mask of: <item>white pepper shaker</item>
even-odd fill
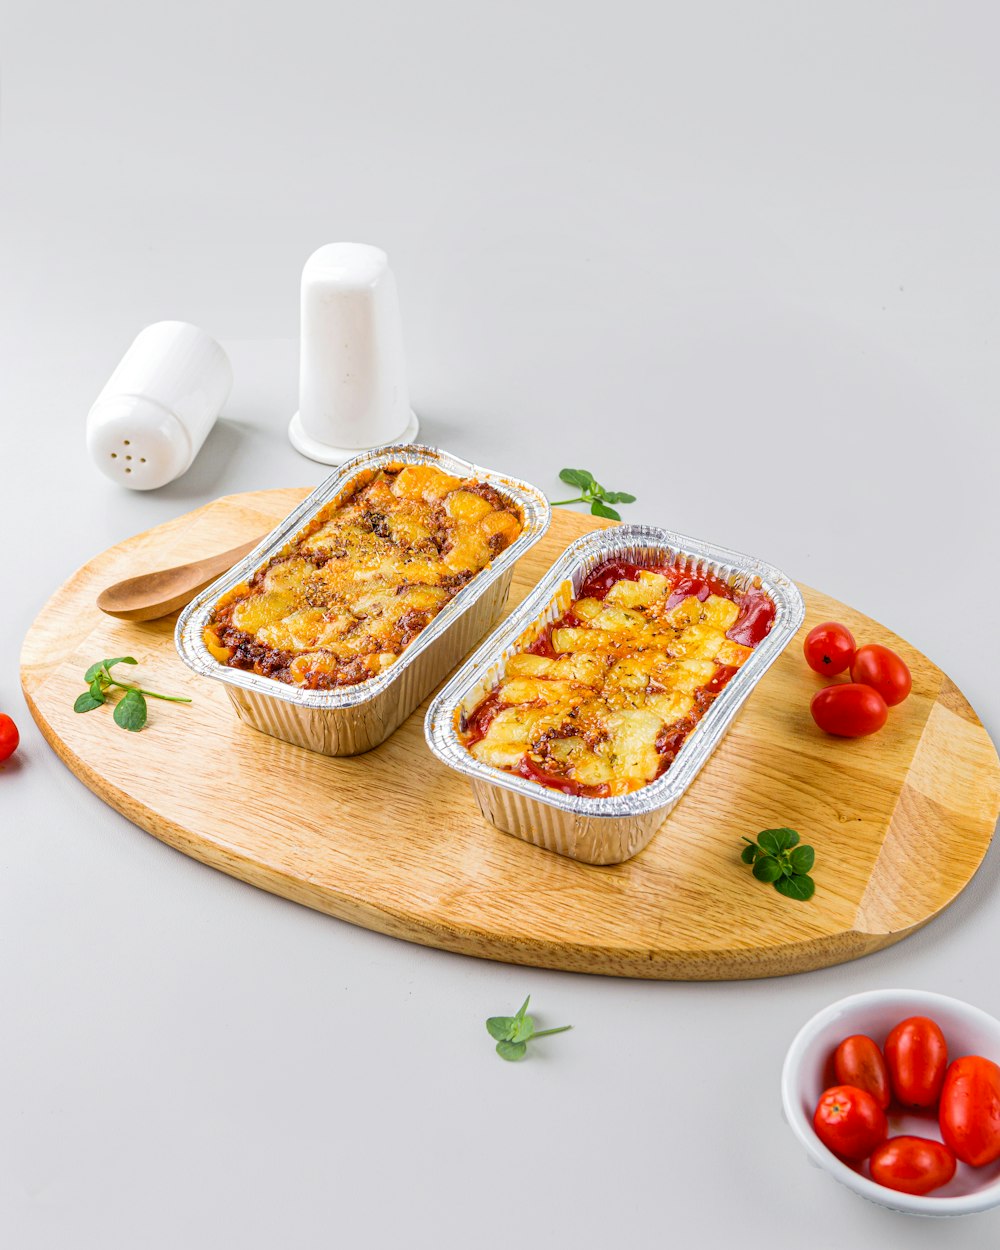
[[[420,426],[409,405],[397,288],[385,251],[366,244],[343,242],[324,245],[310,256],[303,269],[301,287],[300,405],[289,426],[289,438],[297,451],[322,464],[338,464],[361,451],[390,442],[411,442]]]
[[[228,357],[219,344],[195,325],[177,321],[162,321],[147,327],[137,336],[88,413],[86,434],[88,451],[104,474],[132,490],[154,490],[180,476],[190,467],[213,426],[232,388],[232,370]]]

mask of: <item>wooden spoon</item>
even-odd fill
[[[149,621],[168,615],[184,606],[213,581],[251,551],[262,540],[262,535],[230,550],[193,562],[128,578],[104,589],[96,599],[99,610],[118,618],[133,621]]]

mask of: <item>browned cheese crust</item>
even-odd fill
[[[521,533],[522,521],[514,505],[492,486],[471,479],[461,480],[427,464],[382,469],[348,497],[325,507],[292,543],[217,604],[205,632],[205,643],[219,662],[308,689],[327,689],[363,682],[388,668],[443,607]]]

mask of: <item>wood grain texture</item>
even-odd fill
[[[879,735],[851,742],[823,736],[809,718],[809,698],[822,682],[807,670],[795,641],[763,680],[692,787],[645,851],[625,865],[599,869],[561,858],[500,833],[481,818],[467,783],[433,758],[423,742],[423,706],[380,748],[357,758],[329,759],[271,739],[238,722],[220,684],[196,676],[181,663],[172,646],[173,618],[141,624],[107,618],[94,605],[102,587],[137,572],[191,560],[264,532],[303,498],[305,490],[277,490],[224,498],[106,551],[75,573],[42,610],[23,644],[22,684],[33,715],[56,754],[101,798],[164,842],[222,871],[346,921],[425,945],[510,962],[603,974],[665,979],[730,979],[788,974],[841,962],[887,946],[917,929],[950,903],[972,877],[987,850],[1000,808],[1000,766],[994,746],[963,695],[925,656],[857,612],[807,587],[805,631],[823,619],[843,620],[858,637],[881,641],[902,653],[913,673],[913,692]],[[71,711],[85,669],[95,658],[134,654],[143,685],[192,698],[191,705],[151,703],[148,729],[126,741],[105,708],[82,716]],[[816,895],[809,904],[795,903],[755,881],[739,860],[741,836],[779,823],[796,827],[817,850]],[[510,604],[518,602],[570,540],[596,525],[588,516],[561,512],[547,535],[516,567]]]

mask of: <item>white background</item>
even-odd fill
[[[17,685],[19,641],[50,592],[97,550],[228,491],[317,483],[323,472],[289,448],[284,429],[297,400],[298,273],[314,247],[341,238],[387,248],[401,289],[412,393],[427,441],[531,479],[555,496],[559,467],[576,463],[640,497],[627,515],[753,551],[889,624],[951,673],[995,735],[1000,718],[997,657],[998,279],[1000,22],[991,3],[444,3],[8,3],[3,4],[0,157],[4,587],[0,624],[0,706],[20,721],[24,746],[0,777],[0,1241],[16,1250],[310,1246],[786,1247],[993,1246],[1000,1237],[1000,1213],[940,1225],[870,1207],[809,1166],[780,1117],[777,1077],[788,1041],[814,1010],[851,991],[903,984],[951,993],[1000,1014],[996,852],[948,912],[899,946],[851,965],[783,980],[697,985],[613,981],[494,965],[414,947],[332,921],[228,879],[166,848],[105,807],[59,764],[30,722]],[[226,415],[188,475],[153,495],[129,494],[99,476],[82,449],[85,411],[137,330],[160,318],[192,319],[225,343],[237,377]],[[574,1023],[518,1068],[495,1057],[482,1018],[514,1008],[529,990],[545,1024]]]

